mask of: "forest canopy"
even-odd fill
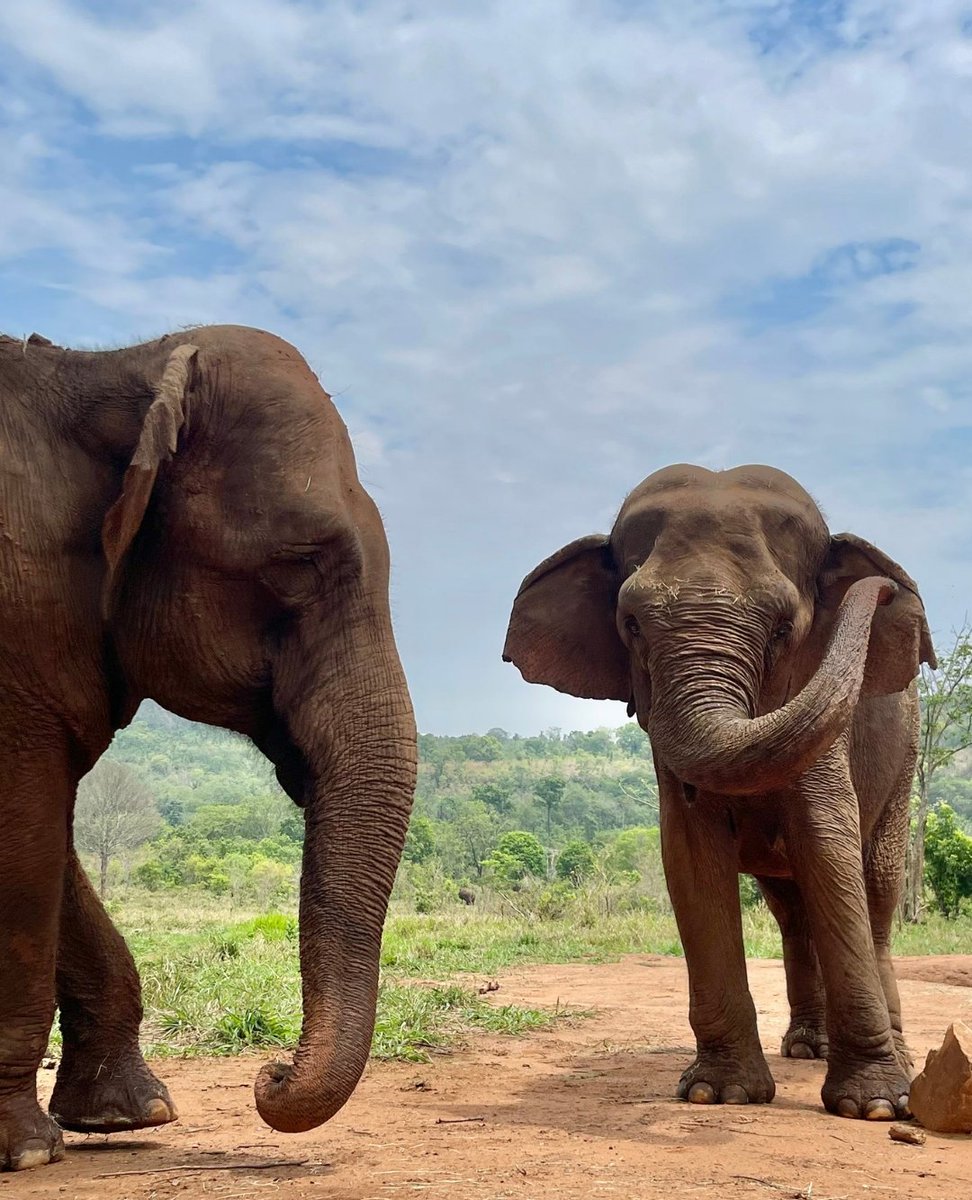
[[[564,732],[554,728],[526,738],[498,728],[457,737],[420,734],[418,787],[396,892],[423,912],[489,888],[510,896],[543,882],[555,905],[557,894],[597,877],[628,892],[628,903],[664,904],[658,837],[658,795],[648,738],[635,722],[617,728]],[[270,906],[294,900],[303,836],[303,814],[281,791],[271,766],[246,738],[188,722],[147,701],[133,724],[118,733],[104,761],[81,788],[87,799],[78,811],[79,844],[92,850],[86,860],[92,875],[110,890],[114,883],[129,883],[155,890],[185,886]],[[961,754],[933,780],[929,800],[932,810],[947,803],[957,831],[972,832],[972,762]],[[126,831],[123,819],[93,812],[91,798],[100,794],[97,777],[110,764],[123,764],[139,800],[133,807],[139,832]],[[159,817],[146,820],[143,800],[147,792]],[[106,848],[104,828],[118,831],[116,841]],[[755,889],[743,885],[743,898],[756,902]],[[97,838],[87,827],[100,819]],[[954,909],[954,886],[948,904]]]

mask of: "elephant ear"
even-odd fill
[[[110,614],[122,574],[123,563],[145,515],[161,463],[171,457],[176,451],[179,433],[185,421],[185,401],[192,384],[194,362],[199,348],[190,344],[183,344],[173,350],[153,391],[154,398],[145,415],[137,445],[124,477],[121,494],[108,511],[102,524],[102,544],[107,564],[107,569],[102,592],[102,612],[106,620]]]
[[[818,606],[816,619],[824,636],[828,637],[838,607],[849,587],[859,579],[875,576],[885,576],[898,584],[896,594],[888,604],[877,608],[873,617],[862,691],[862,695],[882,695],[904,691],[918,673],[921,664],[937,665],[923,604],[915,581],[895,562],[875,546],[853,534],[843,533],[832,537],[828,554],[818,580]]]
[[[629,700],[631,690],[628,654],[616,630],[615,614],[618,580],[608,537],[593,534],[571,543],[538,565],[522,582],[513,606],[502,659],[515,664],[527,682],[546,684],[560,691],[582,698]]]

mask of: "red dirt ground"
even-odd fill
[[[777,1048],[787,1012],[781,963],[751,961],[750,977],[765,1045],[779,1090],[771,1107],[697,1107],[671,1099],[680,1072],[691,1056],[684,961],[633,955],[615,964],[530,967],[506,973],[492,1001],[596,1009],[595,1016],[523,1038],[474,1037],[466,1047],[424,1065],[372,1064],[352,1100],[329,1124],[310,1134],[285,1137],[262,1125],[253,1108],[251,1085],[260,1058],[163,1062],[159,1067],[182,1113],[179,1123],[131,1137],[67,1136],[67,1160],[23,1175],[0,1175],[0,1200],[156,1200],[163,1197],[280,1197],[284,1200],[395,1200],[400,1197],[475,1198],[603,1197],[607,1200],[677,1195],[771,1197],[968,1200],[972,1195],[972,1138],[930,1134],[922,1148],[893,1143],[886,1124],[847,1121],[824,1114],[818,1099],[824,1064],[780,1059]],[[972,956],[898,960],[907,1031],[918,1064],[952,1021],[972,1022]],[[42,1072],[45,1097],[53,1074]]]

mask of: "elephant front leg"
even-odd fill
[[[42,753],[6,752],[0,762],[0,958],[0,1169],[22,1170],[62,1158],[64,1149],[60,1130],[37,1103],[36,1072],[48,1041],[54,1008],[54,981],[57,934],[66,852],[70,794],[67,755],[59,763]]]
[[[760,876],[758,880],[763,895],[781,930],[787,991],[790,1008],[790,1022],[781,1042],[781,1056],[802,1059],[827,1059],[826,1004],[823,983],[803,899],[796,884],[790,879]]]
[[[847,739],[845,734],[800,780],[794,792],[782,798],[787,816],[787,844],[796,880],[804,899],[824,981],[829,1044],[828,1069],[821,1097],[827,1110],[843,1116],[887,1121],[906,1114],[910,1082],[897,1051],[873,942],[864,885],[858,803],[847,769]]]
[[[681,1078],[677,1095],[694,1103],[765,1103],[772,1100],[776,1089],[759,1042],[754,1004],[747,983],[738,888],[737,852],[726,815],[707,799],[690,806],[677,780],[659,765],[662,850],[667,884],[674,909],[688,969],[690,994],[690,1021],[697,1040],[697,1057]]]
[[[129,949],[112,923],[82,869],[75,853],[71,850],[67,865],[57,961],[56,988],[64,1048],[49,1111],[62,1128],[84,1133],[107,1133],[157,1126],[176,1119],[176,1110],[166,1089],[145,1064],[137,1042],[142,1013],[139,977]]]

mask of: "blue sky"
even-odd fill
[[[5,0],[0,9],[0,328],[79,346],[119,345],[193,322],[242,322],[278,331],[304,351],[351,427],[362,475],[384,514],[393,552],[395,622],[422,729],[435,732],[619,725],[623,707],[569,699],[525,683],[499,659],[510,603],[522,576],[553,549],[580,534],[607,529],[624,494],[648,472],[673,460],[722,467],[762,460],[789,470],[818,498],[835,530],[849,529],[878,543],[916,576],[943,641],[972,604],[972,3],[895,1],[557,0],[404,3],[400,0],[204,0],[160,6],[131,0]]]

